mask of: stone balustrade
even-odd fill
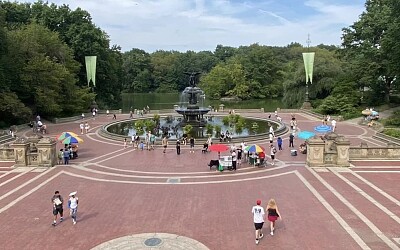
[[[389,144],[387,147],[367,147],[363,145],[359,147],[350,147],[349,150],[349,156],[350,160],[365,159],[373,160],[396,159],[400,159],[400,146],[394,145]]]

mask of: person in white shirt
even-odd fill
[[[335,119],[334,118],[331,122],[332,128],[332,132],[335,132],[336,127],[336,123],[337,123]]]
[[[88,132],[90,128],[90,126],[86,121],[85,126],[85,133],[89,133]]]
[[[107,108],[106,113],[107,118],[109,115],[109,110]]]
[[[256,203],[257,205],[252,208],[253,219],[255,227],[255,237],[256,237],[255,242],[258,246],[260,238],[263,238],[262,230],[264,222],[264,218],[265,214],[264,208],[260,206],[261,204],[261,200],[257,200]]]
[[[73,225],[75,225],[77,222],[77,215],[78,203],[79,201],[77,196],[76,198],[76,193],[77,193],[76,191],[69,194],[70,197],[68,203],[68,205],[70,209],[70,216],[71,216],[73,221]]]
[[[84,124],[82,123],[80,123],[80,126],[79,124],[80,128],[81,134],[84,134]]]
[[[269,128],[269,133],[273,135],[274,137],[274,129],[271,125]]]

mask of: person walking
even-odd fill
[[[106,113],[107,118],[109,115],[109,110],[107,108]]]
[[[281,151],[282,149],[282,145],[283,141],[281,137],[278,137],[277,140],[278,150]]]
[[[164,153],[166,153],[167,146],[168,144],[168,140],[165,134],[162,140],[163,152]]]
[[[76,197],[77,192],[76,191],[71,193],[70,192],[69,197],[68,206],[70,210],[70,215],[73,221],[73,225],[75,225],[77,222],[77,213],[79,200],[77,196]]]
[[[124,138],[124,148],[127,148],[127,138]]]
[[[263,228],[265,212],[263,207],[259,206],[261,205],[261,200],[257,200],[256,202],[256,206],[253,206],[252,210],[253,218],[255,229],[255,242],[257,246],[259,244],[259,240],[263,238],[264,236],[262,232],[262,228]]]
[[[176,149],[177,155],[180,155],[181,147],[180,149],[181,145],[180,147],[181,144],[179,139],[177,139],[176,145]]]
[[[270,233],[273,237],[274,234],[275,226],[275,222],[279,217],[281,221],[282,219],[282,218],[275,200],[274,199],[270,199],[266,208],[268,221],[270,221]]]
[[[112,119],[116,120],[117,118],[115,113],[113,113],[113,118]]]
[[[54,219],[52,225],[52,226],[56,226],[57,222],[57,216],[59,213],[60,217],[60,224],[63,220],[63,199],[61,195],[60,196],[59,191],[55,191],[55,193],[51,199],[51,200],[53,207],[53,213]]]
[[[335,119],[334,118],[331,122],[332,128],[332,132],[335,132],[336,128],[336,125],[337,123]]]
[[[90,128],[90,126],[87,121],[85,124],[85,133],[87,134]]]
[[[194,153],[195,138],[192,136],[191,137],[189,140],[190,144],[190,153]]]
[[[292,132],[289,137],[289,147],[294,147],[294,136]]]
[[[277,151],[275,147],[272,145],[270,147],[271,149],[270,150],[271,164],[272,165],[274,165],[275,159],[275,155]]]
[[[84,124],[82,121],[79,126],[80,128],[81,134],[84,134]]]
[[[150,139],[151,133],[150,130],[147,134],[146,132],[145,139],[146,149],[149,150],[150,150]]]

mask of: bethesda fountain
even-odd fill
[[[203,115],[207,114],[210,110],[209,108],[200,107],[198,104],[198,100],[201,98],[204,98],[204,91],[197,87],[197,83],[199,72],[193,72],[191,73],[185,72],[186,75],[189,75],[189,86],[184,89],[181,95],[181,99],[179,107],[175,108],[175,111],[183,116],[182,124],[189,124],[193,126],[200,127],[204,126],[207,122]]]

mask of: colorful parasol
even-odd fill
[[[228,146],[224,144],[213,144],[211,145],[207,148],[211,151],[217,152],[221,152],[228,151],[229,150],[229,146]]]
[[[264,148],[256,144],[252,144],[254,145],[250,145],[245,148],[245,150],[251,153],[254,153],[252,152],[257,153],[264,152],[265,150]]]
[[[73,137],[79,137],[76,133],[72,132],[64,132],[60,134],[57,138],[58,141],[61,141],[68,137],[72,136]]]
[[[70,137],[66,137],[64,140],[60,141],[64,144],[74,144],[83,142],[83,140],[81,138],[72,136],[68,136]]]

